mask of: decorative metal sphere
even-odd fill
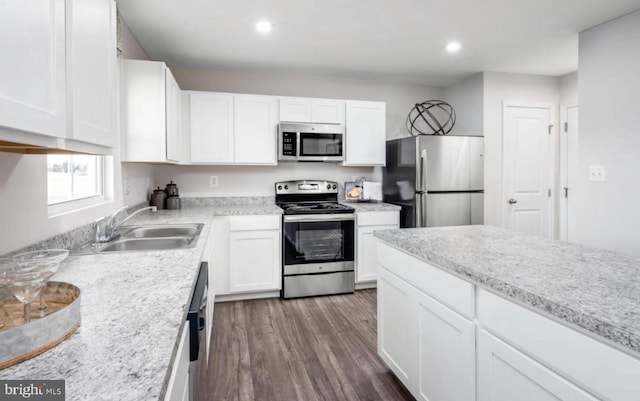
[[[456,115],[454,110],[450,104],[440,100],[429,100],[421,103],[417,103],[408,114],[406,122],[407,128],[409,132],[412,136],[425,135],[446,135],[451,131],[456,121]]]

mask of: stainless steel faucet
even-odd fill
[[[139,213],[148,210],[154,212],[158,211],[156,206],[150,206],[141,208],[135,211],[118,223],[116,219],[120,214],[128,209],[128,206],[123,206],[112,214],[108,219],[105,226],[103,235],[100,230],[101,224],[105,217],[100,218],[95,221],[95,243],[101,243],[108,242],[117,237],[117,229],[127,221]]]

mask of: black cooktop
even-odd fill
[[[278,203],[278,206],[284,210],[284,214],[321,214],[354,213],[354,208],[335,202],[299,202],[297,203]]]

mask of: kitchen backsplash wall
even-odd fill
[[[345,182],[364,176],[369,179],[375,180],[378,175],[373,167],[343,167],[334,163],[282,163],[277,166],[177,166],[161,165],[155,166],[155,185],[163,187],[171,181],[177,182],[182,197],[253,196],[274,196],[274,183],[278,181],[312,179],[338,181],[341,185]],[[218,187],[210,187],[211,176],[217,176]]]

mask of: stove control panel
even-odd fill
[[[302,180],[300,181],[288,181],[275,183],[276,195],[291,194],[338,194],[338,182],[326,181]]]

